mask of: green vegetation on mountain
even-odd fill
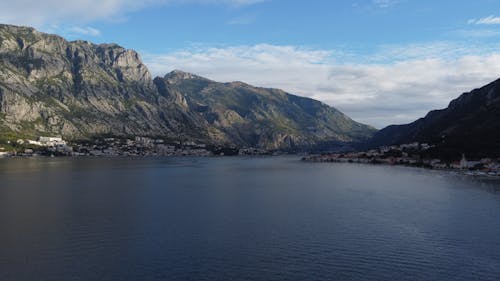
[[[280,90],[259,88],[239,82],[219,83],[191,74],[176,70],[161,78],[153,79],[135,51],[125,49],[115,44],[94,44],[83,41],[70,42],[58,36],[41,33],[32,28],[0,25],[0,138],[29,137],[34,138],[40,135],[60,135],[68,139],[87,139],[102,135],[123,137],[135,135],[197,141],[213,144],[241,146],[252,146],[271,149],[283,149],[358,142],[368,139],[376,131],[371,127],[355,122],[339,111],[318,101],[289,94]]]

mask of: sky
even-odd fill
[[[241,81],[257,86],[279,88],[294,94],[314,98],[337,108],[356,120],[380,128],[393,124],[407,123],[424,116],[430,110],[444,108],[453,99],[466,92],[500,78],[500,0],[455,1],[445,0],[344,0],[340,1],[326,0],[144,0],[1,0],[0,5],[0,23],[33,26],[44,32],[56,33],[70,40],[82,39],[98,43],[116,43],[139,52],[153,75],[163,75],[175,69],[191,72],[220,82]]]

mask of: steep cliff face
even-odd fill
[[[58,36],[41,33],[31,28],[0,25],[0,137],[15,136],[61,135],[69,139],[82,139],[101,135],[128,136],[138,135],[197,140],[210,143],[259,146],[269,148],[280,148],[315,144],[324,141],[350,142],[365,139],[373,133],[374,129],[353,121],[335,109],[316,101],[287,94],[279,90],[257,88],[241,83],[218,83],[192,74],[175,71],[162,78],[153,79],[137,53],[114,44],[104,44],[98,45],[83,41],[69,42]]]
[[[2,104],[0,111],[4,117],[3,126],[17,133],[31,135],[46,133],[59,134],[72,138],[79,138],[102,134],[121,135],[132,134],[163,135],[174,134],[162,116],[158,103],[158,95],[146,66],[141,61],[137,53],[113,44],[97,45],[82,41],[69,42],[60,37],[41,33],[31,28],[8,26],[2,25],[0,29],[0,87],[2,94]]]
[[[370,143],[373,146],[407,143],[416,141],[436,144],[443,150],[447,150],[454,153],[466,152],[472,153],[488,154],[500,150],[500,79],[483,87],[464,94],[451,102],[447,108],[440,110],[431,111],[424,117],[412,123],[404,125],[394,125],[383,129],[376,133]],[[500,153],[493,153],[496,155]]]

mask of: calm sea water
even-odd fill
[[[500,183],[494,180],[478,179],[449,173],[409,168],[347,164],[303,163],[294,157],[286,158],[213,158],[121,159],[0,159],[0,280],[45,280],[49,281],[70,280],[326,280],[500,280]]]

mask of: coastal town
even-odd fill
[[[274,153],[267,150],[256,148],[239,148],[232,146],[225,147],[205,144],[192,141],[169,141],[140,136],[132,138],[105,138],[86,141],[74,142],[69,142],[60,137],[47,137],[41,136],[37,140],[23,139],[18,139],[16,142],[8,141],[5,146],[0,145],[0,157],[9,157],[66,156],[79,157],[83,156],[106,157],[139,157],[172,156],[188,156],[201,157],[216,156],[239,155],[270,155]],[[10,149],[7,149],[7,144]]]
[[[195,157],[228,156],[238,155],[242,156],[279,155],[283,153],[250,147],[238,148],[233,146],[225,147],[209,145],[192,141],[170,141],[140,136],[132,138],[105,138],[76,142],[69,142],[60,137],[53,137],[39,136],[37,140],[25,139],[19,139],[14,142],[7,142],[10,150],[0,144],[0,158],[11,157],[41,157],[46,156],[53,157],[58,156],[81,157],[87,156],[94,157],[147,157],[190,156]],[[427,151],[435,147],[426,143],[415,143],[387,146],[366,151],[354,152],[312,154],[304,156],[302,160],[308,162],[327,162],[372,164],[401,165],[428,168],[432,169],[457,170],[469,172],[475,175],[483,175],[500,176],[500,158],[467,159],[466,155],[462,153],[461,158],[452,161],[436,158],[425,157]]]
[[[333,153],[328,153],[304,156],[301,160],[311,162],[325,162],[348,163],[377,164],[410,166],[434,169],[451,170],[460,170],[472,175],[479,175],[500,176],[500,158],[494,158],[467,159],[465,154],[458,155],[457,159],[453,160],[447,160],[436,158],[425,157],[427,151],[435,147],[426,143],[420,143],[416,142],[407,144],[380,147],[372,150],[359,152]]]

